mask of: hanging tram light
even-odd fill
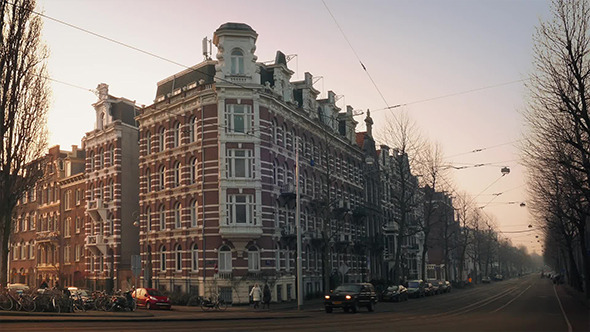
[[[501,170],[502,176],[508,175],[510,172],[510,168],[507,166],[503,166]]]

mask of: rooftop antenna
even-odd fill
[[[317,76],[313,77],[312,85],[316,83],[320,80],[322,80],[322,89],[321,93],[323,96],[324,90],[324,85],[323,76]]]
[[[202,52],[205,61],[210,60],[211,60],[212,48],[212,40],[207,38],[208,37],[204,37],[202,41]]]
[[[295,74],[296,72],[296,77],[297,81],[299,79],[298,72],[298,55],[296,54],[290,54],[286,56],[286,62],[289,63],[294,57],[296,60],[296,67]]]

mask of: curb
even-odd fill
[[[228,321],[251,320],[264,320],[287,319],[298,319],[312,317],[308,315],[292,315],[288,316],[278,316],[252,317],[248,316],[232,317],[201,317],[197,318],[193,317],[179,317],[175,318],[165,317],[125,317],[114,319],[116,317],[102,317],[92,316],[93,318],[85,320],[83,316],[81,319],[75,319],[71,316],[64,319],[57,318],[57,319],[38,318],[28,319],[12,319],[8,320],[0,319],[1,324],[29,322],[35,323],[56,322],[104,322],[106,318],[110,318],[114,321],[121,322],[132,322],[140,320],[148,322],[163,322],[186,321],[217,321],[221,320]],[[58,316],[50,316],[54,318]]]

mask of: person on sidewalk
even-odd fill
[[[40,286],[39,288],[42,289],[46,289],[48,288],[48,284],[46,280],[43,280],[43,281]]]
[[[267,309],[270,309],[271,296],[271,292],[269,287],[268,284],[265,284],[263,292],[263,309],[266,304]]]
[[[262,296],[262,292],[257,282],[251,290],[250,295],[252,298],[254,306],[254,309],[257,309],[259,306]]]

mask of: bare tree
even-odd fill
[[[394,261],[393,276],[393,281],[397,282],[401,276],[400,268],[402,257],[402,245],[404,239],[415,235],[421,231],[420,221],[411,217],[422,207],[421,198],[419,196],[418,183],[415,175],[412,174],[412,166],[416,163],[416,159],[424,145],[416,125],[409,117],[406,113],[402,113],[398,116],[394,117],[393,121],[388,121],[386,127],[380,140],[386,142],[389,147],[393,148],[394,158],[392,173],[397,183],[397,190],[394,190],[392,197],[396,206],[399,211],[399,216],[398,220],[399,228]]]
[[[458,254],[458,275],[457,277],[459,282],[463,282],[463,275],[465,268],[465,264],[469,248],[473,240],[472,232],[475,224],[477,223],[479,216],[478,217],[479,211],[473,205],[473,200],[463,192],[456,197],[456,217],[459,224],[459,233],[457,237],[456,247]]]
[[[12,215],[17,202],[36,182],[43,175],[42,158],[47,145],[46,116],[49,105],[49,91],[45,63],[48,53],[41,41],[42,20],[31,12],[35,7],[35,0],[15,0],[13,5],[5,1],[0,2],[0,28],[2,32],[2,42],[0,46],[0,134],[2,138],[0,145],[0,284],[6,284],[8,260],[9,240],[12,229]]]
[[[439,226],[445,219],[442,208],[443,201],[436,201],[437,193],[441,188],[448,168],[445,167],[444,163],[442,150],[439,144],[430,144],[426,143],[421,151],[417,165],[417,172],[420,173],[420,183],[424,190],[424,218],[421,226],[421,230],[424,236],[424,247],[421,254],[422,258],[422,279],[426,281],[426,257],[429,248],[429,244],[432,236],[431,231]],[[435,213],[440,206],[439,213]]]
[[[587,1],[574,1],[554,0],[552,4],[553,19],[547,22],[541,22],[534,37],[534,68],[528,87],[530,98],[529,104],[525,111],[525,118],[528,129],[522,148],[526,166],[529,171],[530,179],[537,178],[548,182],[533,187],[537,189],[547,184],[553,189],[551,173],[555,173],[561,188],[568,196],[554,197],[567,200],[559,205],[570,210],[561,220],[575,229],[575,245],[581,258],[585,280],[586,297],[590,298],[590,260],[587,254],[587,221],[590,216],[590,116],[588,108],[589,97],[587,89],[590,78],[590,6]],[[550,223],[556,220],[547,209],[543,223]],[[540,199],[533,199],[539,210],[544,206]],[[533,197],[545,194],[530,190],[529,194]],[[566,199],[573,196],[574,200]]]

